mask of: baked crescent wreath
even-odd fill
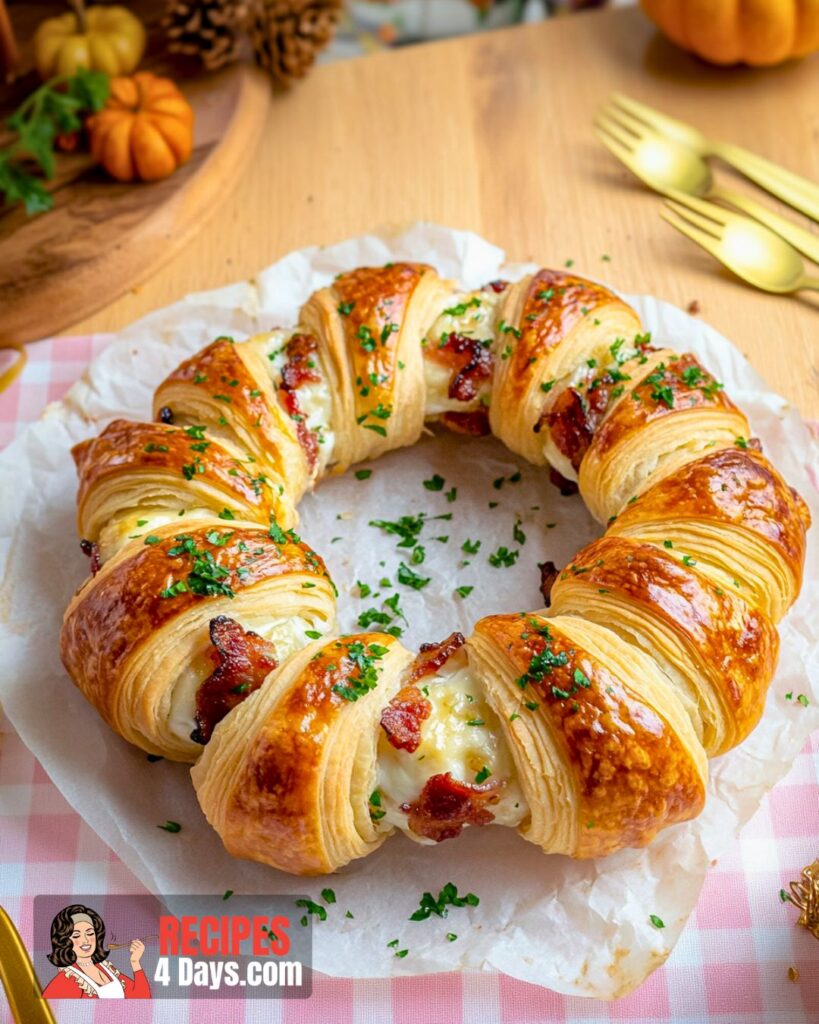
[[[800,592],[809,510],[763,455],[743,414],[697,358],[655,346],[632,309],[603,286],[552,269],[465,292],[424,264],[396,263],[346,272],[309,298],[295,328],[274,330],[239,344],[222,337],[182,364],[157,388],[153,424],[117,421],[73,450],[80,478],[78,528],[93,571],[66,611],[61,640],[62,660],[76,684],[116,732],[149,753],[193,763],[192,777],[202,809],[230,852],[300,875],[331,872],[377,848],[396,827],[423,844],[457,837],[467,826],[509,825],[545,851],[589,858],[649,842],[659,829],[699,814],[706,794],[707,759],[737,745],[757,724],[777,659],[777,624]],[[514,452],[550,471],[564,491],[575,487],[607,531],[564,567],[541,566],[545,609],[483,618],[468,639],[457,632],[412,654],[390,633],[338,634],[334,627],[336,591],[321,558],[295,533],[297,503],[321,478],[415,441],[430,420],[466,435],[492,432]]]

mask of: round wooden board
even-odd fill
[[[195,147],[191,160],[164,181],[123,185],[113,181],[84,154],[58,157],[57,177],[48,185],[54,196],[54,209],[31,218],[20,208],[0,208],[0,343],[25,342],[52,335],[104,306],[145,279],[179,251],[202,226],[236,182],[262,134],[272,88],[268,77],[250,64],[235,64],[217,73],[203,74],[184,65],[169,66],[166,56],[150,56],[141,65],[157,72],[173,74],[195,111]],[[33,15],[54,14],[53,5],[36,4],[12,5],[10,12],[21,43],[31,39]],[[1,113],[9,113],[38,82],[28,74],[2,93]],[[155,3],[145,3],[145,19],[156,39]]]

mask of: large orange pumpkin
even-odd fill
[[[120,181],[144,180],[151,181],[165,178],[190,157],[193,146],[193,109],[172,80],[146,72],[138,72],[131,77],[112,78],[109,98],[103,110],[89,118],[88,125],[92,153],[110,175]]]
[[[819,50],[819,0],[640,0],[644,11],[673,42],[712,63],[724,65],[743,63],[751,65],[772,65]]]

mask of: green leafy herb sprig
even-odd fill
[[[6,126],[16,134],[17,138],[0,151],[0,196],[6,204],[24,203],[28,216],[47,211],[53,206],[53,199],[40,178],[30,171],[32,162],[47,179],[53,179],[55,171],[55,142],[59,135],[72,133],[81,130],[86,115],[100,110],[106,103],[109,92],[109,77],[103,72],[79,69],[75,74],[58,76],[49,80],[30,94],[17,110],[5,120]]]

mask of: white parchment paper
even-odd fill
[[[0,555],[3,567],[0,614],[2,700],[11,721],[69,801],[150,889],[160,892],[312,893],[330,883],[338,899],[315,929],[315,968],[333,976],[382,977],[461,969],[492,969],[566,993],[611,998],[628,993],[667,957],[697,899],[707,867],[790,765],[819,719],[819,546],[812,530],[804,589],[796,607],[781,626],[781,660],[761,725],[740,748],[713,762],[707,808],[696,821],[667,830],[646,850],[630,850],[593,863],[547,856],[501,826],[467,830],[461,838],[430,849],[394,836],[375,854],[326,881],[302,880],[230,858],[203,819],[184,766],[150,762],[108,730],[70,682],[58,659],[58,637],[63,609],[88,570],[74,531],[75,472],[68,449],[116,416],[147,419],[154,387],[179,361],[223,333],[239,338],[295,321],[300,303],[342,269],[403,258],[425,260],[470,286],[530,268],[504,265],[504,253],[475,235],[419,224],[398,236],[365,236],[332,247],[294,252],[249,282],[189,297],[130,326],[92,363],[83,379],[0,456]],[[393,578],[402,553],[368,521],[424,511],[453,518],[428,521],[422,538],[428,558],[419,571],[433,580],[421,593],[398,587],[409,624],[403,640],[411,647],[470,627],[480,615],[540,607],[537,562],[548,557],[560,565],[600,532],[578,498],[561,498],[545,477],[493,441],[439,435],[377,461],[365,482],[348,475],[324,483],[302,503],[300,532],[327,560],[340,589],[340,625],[351,630],[360,611],[384,599],[359,600],[354,582]],[[737,349],[705,324],[654,298],[628,296],[657,340],[678,350],[694,350],[745,410],[772,460],[819,514],[816,447],[796,412],[768,390]],[[449,880],[481,897],[479,907],[452,910],[446,920],[408,921],[424,890],[436,892]],[[486,557],[501,544],[521,551],[515,567],[493,569]],[[445,489],[432,493],[421,484],[436,472],[446,479]],[[181,822],[182,832],[170,835],[155,826],[169,819]],[[410,953],[400,960],[386,944],[396,938]],[[477,557],[462,552],[466,540],[482,539]],[[512,537],[517,517],[527,538],[523,546]],[[475,587],[465,600],[453,594],[455,586]],[[666,922],[660,931],[649,922],[652,913]]]

